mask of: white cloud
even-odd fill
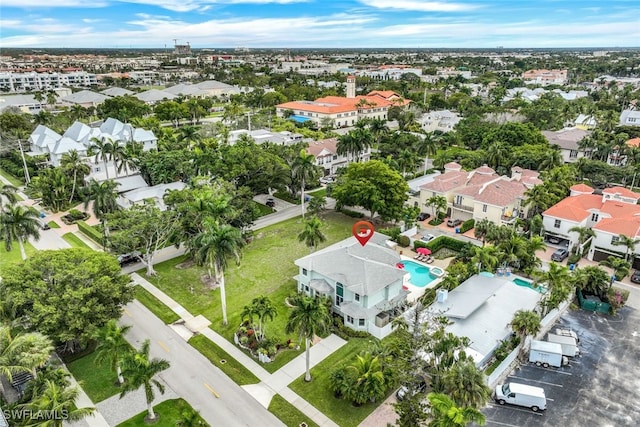
[[[303,3],[309,0],[116,0],[120,2],[149,5],[158,7],[176,12],[184,12],[197,11],[202,12],[210,9],[215,5],[238,4],[284,4]]]
[[[108,1],[69,0],[2,0],[2,8],[11,7],[27,9],[34,8],[98,8],[108,6]]]
[[[431,1],[409,0],[360,0],[360,3],[378,9],[392,9],[408,11],[435,12],[454,12],[467,11],[477,9],[481,6],[475,4],[465,3],[459,3],[443,1]]]

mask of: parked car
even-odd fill
[[[561,241],[561,239],[557,237],[550,237],[546,240],[550,243],[553,244],[559,244]]]
[[[328,176],[326,176],[319,179],[321,180],[319,180],[321,184],[327,184],[335,182],[335,176],[331,175]]]
[[[424,379],[415,379],[414,388],[414,394],[423,393],[427,390],[427,385]],[[399,400],[403,400],[407,395],[410,389],[406,386],[401,386],[396,393],[396,398]]]
[[[275,207],[275,202],[274,198],[270,197],[266,199],[266,206],[273,208]]]
[[[560,262],[567,258],[569,255],[569,251],[566,249],[560,248],[562,249],[557,249],[551,256],[551,260],[553,261]]]
[[[417,218],[418,221],[423,221],[429,218],[430,218],[431,215],[428,213],[423,212],[419,214]]]
[[[504,383],[496,386],[493,395],[494,400],[500,405],[509,404],[531,408],[532,411],[537,412],[540,410],[545,410],[547,406],[546,401],[546,397],[544,389],[538,387],[515,383]]]
[[[630,279],[631,281],[631,282],[640,284],[640,270],[635,270]]]
[[[119,263],[121,267],[127,265],[135,263],[140,261],[141,252],[135,251],[133,252],[119,255],[117,258]]]
[[[423,241],[428,242],[434,239],[435,239],[436,236],[432,234],[427,234],[421,237],[422,242]]]
[[[49,224],[45,221],[41,219],[37,219],[36,222],[37,220],[38,227],[42,229],[43,230],[49,230],[50,228]]]
[[[462,220],[458,219],[454,219],[450,218],[449,220],[448,218],[447,225],[449,227],[456,227],[462,224]]]

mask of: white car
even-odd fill
[[[421,238],[422,241],[428,242],[434,239],[437,237],[432,234],[427,234],[422,237]]]

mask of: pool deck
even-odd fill
[[[407,300],[411,302],[415,301],[423,295],[426,289],[433,288],[441,282],[444,275],[436,278],[424,287],[419,287],[412,284],[408,281],[405,281],[404,285],[410,292],[407,296]],[[414,253],[411,255],[404,255],[404,253],[400,255],[402,261],[412,261],[415,263],[430,269],[434,267],[438,267],[444,271],[446,267],[444,264],[448,265],[449,261],[447,260],[441,260],[435,259],[433,263],[429,264],[419,261],[413,258],[416,254]]]

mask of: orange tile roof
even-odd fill
[[[465,185],[468,176],[468,172],[464,171],[452,171],[441,175],[434,177],[433,181],[423,185],[420,188],[428,191],[445,192],[452,190],[460,186]]]
[[[603,190],[603,194],[614,194],[612,195],[618,194],[622,197],[636,199],[640,199],[640,193],[636,193],[630,190],[623,187],[614,187],[610,188],[607,188]]]
[[[636,138],[630,139],[626,141],[626,145],[630,146],[631,147],[639,147],[640,145],[640,137]]]
[[[505,207],[514,202],[520,197],[522,197],[527,189],[527,187],[520,182],[503,179],[498,181],[487,184],[477,197],[475,199],[476,201],[496,206]]]
[[[550,216],[556,218],[564,219],[576,222],[580,222],[587,218],[590,214],[589,209],[596,210],[602,208],[602,197],[598,195],[586,194],[567,197],[550,208],[543,212],[543,216]]]
[[[618,201],[607,200],[602,206],[601,211],[611,216],[611,218],[602,218],[592,229],[599,230],[618,235],[622,234],[634,238],[640,236],[640,205],[625,203]]]
[[[354,98],[350,98],[335,96],[330,96],[319,98],[314,101],[292,101],[277,105],[276,108],[281,108],[295,110],[299,110],[324,114],[330,114],[357,111],[358,109],[357,104],[363,100],[372,104],[376,107],[388,107],[395,104],[392,100],[388,100],[380,96],[363,96],[361,95]]]
[[[580,183],[582,184],[577,184],[570,187],[570,190],[578,192],[587,193],[592,193],[594,189],[591,187],[585,184]]]

